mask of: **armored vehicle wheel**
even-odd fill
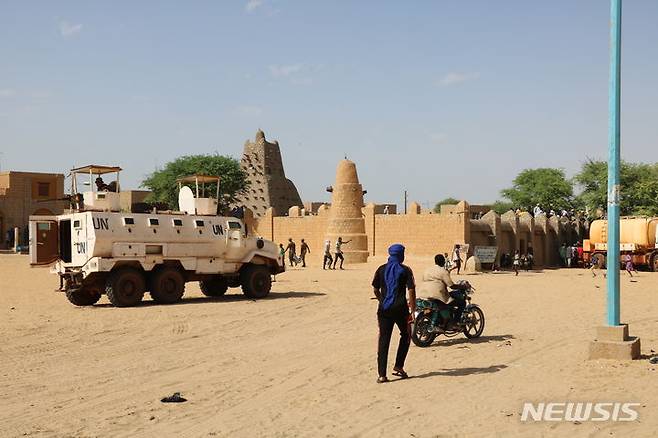
[[[254,298],[263,298],[267,296],[271,289],[271,278],[269,270],[266,266],[256,265],[248,265],[241,271],[240,278],[243,292],[247,297]]]
[[[228,283],[225,277],[220,276],[216,276],[208,280],[204,280],[199,282],[202,293],[206,296],[210,297],[214,297],[223,296],[227,291],[228,287]]]
[[[127,307],[136,305],[142,300],[145,290],[145,282],[143,274],[135,268],[120,268],[116,271],[111,273],[106,284],[106,293],[108,298],[113,305],[117,307]]]
[[[150,294],[153,300],[158,303],[167,304],[178,302],[184,294],[185,288],[185,279],[179,270],[174,268],[164,268],[158,270],[152,274],[150,281]]]
[[[65,292],[68,299],[71,303],[77,306],[90,306],[98,302],[101,297],[102,293],[101,287],[97,285],[89,285],[91,286],[86,286],[80,289],[69,289]]]

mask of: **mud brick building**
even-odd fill
[[[365,262],[369,256],[386,256],[388,247],[396,242],[405,245],[408,254],[431,257],[438,253],[450,253],[456,244],[466,245],[469,257],[477,247],[495,247],[497,265],[502,254],[513,254],[516,249],[522,254],[533,252],[536,266],[541,267],[555,266],[559,264],[558,249],[562,243],[571,244],[584,238],[586,231],[567,219],[555,216],[548,218],[544,215],[533,217],[528,213],[518,215],[511,211],[500,215],[484,206],[471,206],[464,200],[455,205],[443,205],[440,213],[421,212],[420,204],[413,202],[409,205],[407,214],[382,214],[380,209],[373,203],[363,206],[363,191],[357,177],[355,164],[346,160],[339,163],[335,182],[332,188],[332,204],[318,206],[316,214],[304,214],[303,210],[296,206],[290,208],[286,215],[277,215],[276,210],[268,209],[259,218],[247,210],[245,217],[252,232],[278,243],[285,243],[289,237],[298,242],[303,237],[313,251],[307,259],[321,264],[324,239],[330,239],[333,245],[339,235],[345,240],[353,239],[354,243],[343,246],[347,260],[353,263]]]
[[[258,129],[254,141],[246,141],[241,161],[241,166],[248,176],[250,187],[245,195],[241,196],[238,203],[250,209],[257,218],[264,215],[267,209],[271,207],[281,214],[286,214],[291,207],[295,206],[299,207],[303,206],[299,193],[293,182],[286,178],[278,141],[268,142],[263,131]]]
[[[64,174],[27,172],[7,171],[0,174],[0,248],[6,249],[5,244],[7,231],[16,227],[20,228],[21,243],[23,243],[25,232],[31,215],[48,215],[61,214],[68,205],[68,201],[57,200],[64,197]]]

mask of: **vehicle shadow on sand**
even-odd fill
[[[439,338],[433,345],[440,346],[447,346],[465,344],[479,344],[493,342],[497,342],[515,339],[514,335],[504,334],[506,335],[501,335],[483,336],[476,338],[471,339],[464,337],[444,339]]]
[[[161,304],[151,300],[146,300],[134,307],[165,306],[176,306],[198,304],[239,302],[242,301],[268,301],[278,299],[284,299],[305,298],[325,296],[325,293],[315,292],[302,292],[292,291],[290,292],[272,292],[265,298],[257,299],[249,298],[242,294],[229,294],[218,297],[194,297],[184,298],[179,302],[171,304]],[[113,308],[114,306],[109,303],[100,303],[93,306],[99,308]]]

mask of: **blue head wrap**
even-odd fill
[[[400,244],[394,244],[388,248],[389,255],[388,262],[385,267],[384,276],[387,291],[382,304],[382,308],[386,310],[390,308],[394,302],[397,289],[400,279],[404,271],[402,264],[404,260],[404,255],[405,247]]]

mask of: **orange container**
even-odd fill
[[[625,244],[633,243],[639,246],[645,247],[649,246],[654,248],[656,241],[656,230],[658,223],[658,218],[622,218],[620,221],[620,243]],[[603,243],[607,243],[608,233],[607,220],[594,220],[590,226],[590,240],[592,244]]]

